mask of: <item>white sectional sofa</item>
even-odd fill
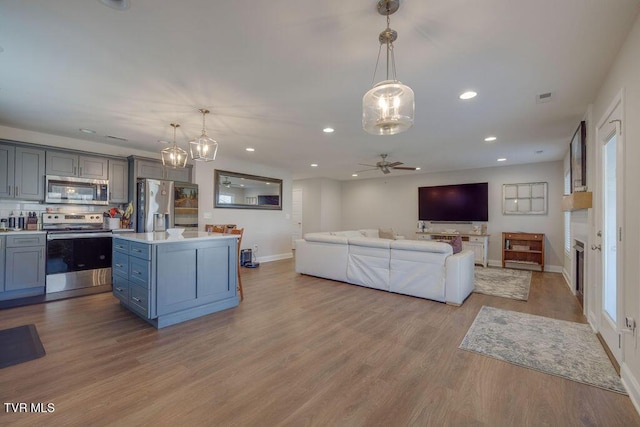
[[[392,292],[424,298],[460,306],[474,288],[474,255],[472,251],[464,251],[453,255],[451,245],[440,242],[409,240],[395,240],[378,238],[378,230],[369,229],[365,230],[311,233],[296,241],[295,262],[296,272]]]

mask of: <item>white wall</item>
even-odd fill
[[[640,111],[640,18],[639,16],[615,60],[599,91],[593,106],[593,120],[586,131],[595,136],[595,128],[618,93],[623,89],[624,99],[624,113],[622,130],[625,142],[624,169],[624,188],[622,196],[624,203],[623,240],[621,244],[623,255],[622,279],[624,283],[624,316],[632,316],[636,321],[640,320],[640,223],[637,219],[640,211],[640,193],[638,189],[640,178]],[[621,373],[624,381],[630,389],[630,395],[638,410],[640,406],[640,349],[635,343],[638,338],[623,332],[623,360],[621,366]],[[587,282],[591,292],[596,292],[595,278],[589,277]],[[596,148],[595,141],[589,139],[590,146],[587,153],[593,153]],[[591,175],[595,173],[595,165],[589,161]],[[596,231],[592,223],[589,236],[594,237]],[[589,306],[589,312],[599,311],[597,307]]]
[[[254,245],[258,245],[257,259],[262,262],[292,257],[291,246],[292,225],[291,220],[291,202],[292,182],[291,175],[288,171],[272,168],[255,163],[226,158],[219,153],[216,161],[206,163],[200,162],[194,162],[194,180],[199,186],[199,223],[204,230],[204,224],[235,224],[239,227],[244,229],[242,248],[254,249]],[[214,208],[214,172],[215,168],[228,171],[280,179],[283,179],[283,187],[282,210],[267,210],[224,208]]]
[[[491,235],[489,247],[489,259],[492,265],[501,264],[501,232],[508,231],[537,232],[546,234],[546,258],[545,262],[547,270],[561,272],[564,261],[563,240],[563,217],[560,204],[563,193],[563,161],[496,167],[452,172],[384,177],[374,179],[346,181],[342,185],[342,229],[379,228],[392,227],[397,233],[413,239],[418,218],[418,187],[425,186],[483,182],[489,182],[489,214],[488,231]],[[548,215],[502,215],[502,184],[525,182],[548,182]],[[447,228],[469,229],[469,224],[457,227],[447,225]]]
[[[303,194],[302,207],[302,233],[325,231],[333,231],[342,229],[341,222],[341,197],[342,185],[340,181],[324,178],[314,178],[310,179],[297,180],[293,182],[293,188],[302,190]]]

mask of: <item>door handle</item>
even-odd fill
[[[601,251],[601,246],[600,244],[598,245],[592,245],[591,248],[593,250],[597,250]]]

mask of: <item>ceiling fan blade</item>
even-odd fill
[[[418,169],[414,167],[393,167],[393,169],[402,170],[410,170],[414,171]]]
[[[386,166],[389,167],[395,168],[395,167],[403,164],[403,162],[399,162],[398,161],[391,163]]]
[[[361,170],[355,171],[355,173],[359,173],[367,171],[377,170],[379,168],[375,167],[374,168]]]
[[[384,174],[389,174],[390,172],[390,170],[386,167],[385,167],[381,169]]]
[[[360,163],[357,165],[365,166],[374,167],[372,168],[376,168],[379,166],[370,164],[364,164]]]

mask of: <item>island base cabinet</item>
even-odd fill
[[[156,327],[161,328],[239,305],[238,304],[237,286],[237,252],[235,239],[223,239],[183,241],[158,244],[144,244],[136,242],[127,242],[123,239],[114,238],[113,260],[121,267],[113,269],[113,292],[123,305]]]
[[[227,246],[199,248],[184,248],[177,246],[164,245],[158,248],[157,281],[157,312],[159,316],[187,308],[228,298],[236,297],[236,264],[231,265],[231,252],[236,252]]]

